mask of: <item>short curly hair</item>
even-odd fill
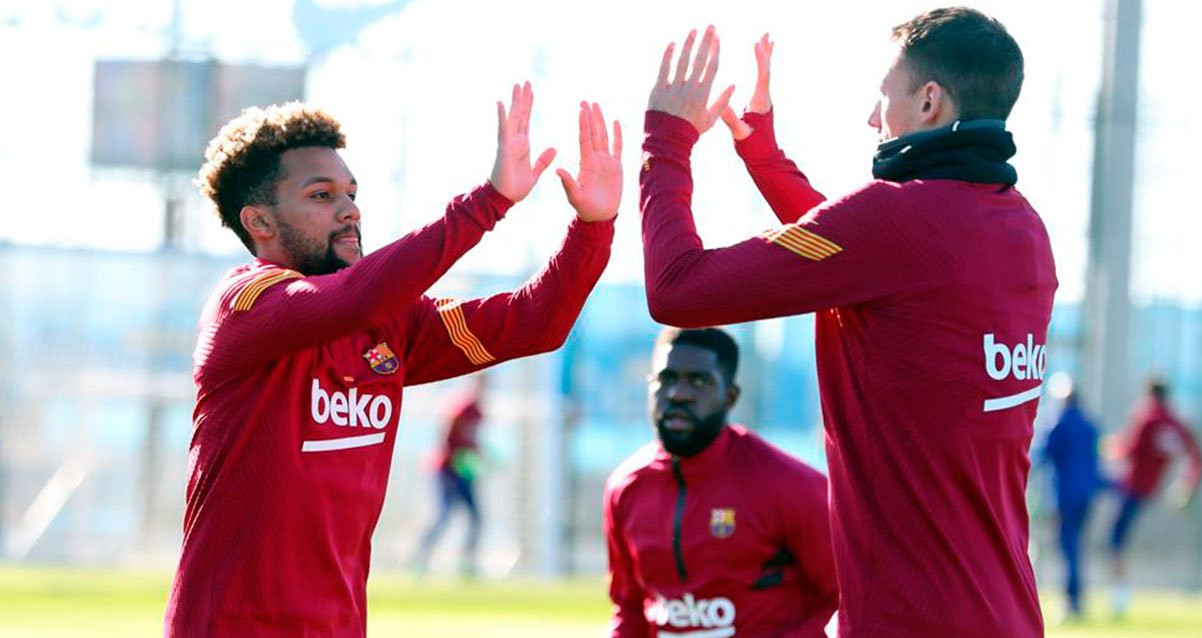
[[[223,225],[231,229],[251,252],[255,254],[254,242],[241,222],[240,213],[244,206],[254,204],[273,205],[277,203],[275,184],[280,176],[280,157],[286,150],[307,147],[345,148],[345,138],[336,119],[317,107],[295,101],[261,108],[251,107],[225,125],[210,142],[205,152],[206,163],[200,169],[196,182],[202,194],[212,201]]]

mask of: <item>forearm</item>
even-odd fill
[[[406,385],[414,385],[466,374],[507,360],[549,351],[562,345],[608,261],[613,233],[613,221],[587,223],[576,219],[571,224],[562,246],[543,269],[517,290],[464,301],[445,299],[437,302],[427,298],[413,306],[406,356]]]
[[[608,263],[614,231],[614,221],[589,222],[573,219],[563,242],[546,266],[521,287],[497,300],[504,303],[503,324],[492,341],[497,344],[498,355],[501,360],[541,353],[556,349],[564,343],[590,294]]]
[[[512,204],[487,184],[451,201],[442,217],[363,258],[354,265],[333,274],[290,280],[265,289],[244,311],[229,311],[221,323],[222,345],[235,363],[251,363],[268,359],[393,320],[435,282],[499,220]]]
[[[730,247],[716,250],[705,250],[695,228],[691,208],[692,181],[688,156],[697,137],[696,130],[683,120],[659,112],[648,112],[644,145],[645,161],[640,177],[640,198],[646,291],[649,309],[653,318],[662,323],[683,327],[693,327],[747,321],[797,312],[797,279],[788,282],[782,275],[787,268],[795,266],[787,251],[775,248],[766,240],[755,238]]]

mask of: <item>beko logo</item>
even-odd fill
[[[735,605],[726,597],[717,597],[710,599],[697,599],[690,593],[685,593],[681,599],[667,599],[661,596],[646,609],[646,618],[658,626],[690,630],[682,632],[659,631],[659,636],[664,637],[714,638],[724,638],[735,635],[734,623],[736,614]]]
[[[331,422],[336,426],[385,428],[392,417],[393,405],[389,398],[383,395],[359,394],[358,389],[353,387],[346,393],[338,391],[326,392],[317,379],[313,379],[311,395],[311,414],[314,421],[319,424]]]
[[[983,412],[991,412],[1009,409],[1039,398],[1046,369],[1046,345],[1034,343],[1033,334],[1027,333],[1025,342],[1020,342],[1012,347],[997,340],[994,333],[985,333],[983,337],[984,367],[989,378],[995,381],[1003,381],[1011,378],[1021,381],[1036,381],[1036,386],[1015,394],[985,399],[983,405]]]
[[[1025,343],[1021,342],[1011,348],[1003,343],[995,343],[995,334],[987,333],[983,338],[986,371],[993,380],[1002,380],[1011,375],[1018,380],[1036,379],[1043,380],[1046,368],[1046,345],[1033,343],[1033,335],[1028,332]]]

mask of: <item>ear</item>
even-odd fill
[[[741,387],[734,383],[732,383],[727,386],[726,392],[725,405],[728,410],[733,408],[741,394]]]
[[[954,121],[958,117],[955,106],[945,88],[934,81],[929,81],[920,89],[923,100],[923,105],[921,109],[921,119],[924,127],[935,127]]]
[[[256,205],[247,205],[240,210],[240,221],[251,237],[257,243],[261,243],[274,237],[276,233],[274,218],[265,210],[261,207]]]

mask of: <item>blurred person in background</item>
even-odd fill
[[[481,372],[472,378],[470,387],[466,393],[456,393],[451,396],[445,409],[441,443],[430,460],[430,465],[434,475],[438,500],[436,516],[424,534],[412,564],[419,575],[426,572],[430,557],[449,520],[452,511],[460,504],[464,507],[468,516],[468,526],[460,559],[460,574],[472,577],[477,573],[477,553],[481,524],[481,516],[475,488],[482,462],[478,431],[484,419],[484,395],[487,385],[487,376]]]
[[[1017,150],[1005,123],[1023,85],[1023,55],[1002,24],[970,8],[956,7],[928,11],[895,27],[877,101],[867,120],[881,138],[872,162],[872,183],[828,202],[776,145],[768,88],[770,43],[766,35],[756,47],[757,83],[742,119],[728,109],[732,85],[709,103],[718,64],[718,37],[707,28],[689,68],[696,32],[690,33],[674,65],[674,44],[666,48],[646,112],[640,192],[647,301],[654,320],[691,328],[815,312],[817,365],[831,489],[832,534],[840,585],[839,636],[964,636],[1012,638],[1043,636],[1043,622],[1029,550],[1029,519],[1025,501],[1035,414],[1046,367],[1045,343],[1057,282],[1050,241],[1040,216],[1017,189],[1011,158]],[[690,154],[697,141],[721,116],[754,182],[783,225],[731,246],[707,249],[695,229]],[[815,86],[815,99],[838,99]]]
[[[1119,434],[1118,458],[1127,468],[1120,483],[1121,503],[1111,529],[1110,540],[1111,569],[1114,582],[1112,597],[1112,611],[1117,616],[1125,615],[1129,607],[1131,594],[1125,555],[1137,517],[1144,507],[1155,495],[1165,474],[1176,459],[1187,456],[1189,465],[1186,477],[1174,501],[1176,506],[1183,509],[1191,502],[1202,480],[1202,458],[1196,438],[1176,415],[1168,402],[1169,387],[1164,379],[1152,378],[1147,381],[1145,396],[1137,406],[1126,430]]]
[[[1053,388],[1062,397],[1063,405],[1060,415],[1048,434],[1039,457],[1039,463],[1051,466],[1058,520],[1058,544],[1065,563],[1066,621],[1081,618],[1084,586],[1082,540],[1094,497],[1105,484],[1099,472],[1098,442],[1099,436],[1097,427],[1082,409],[1077,391],[1071,379],[1062,376],[1063,388]]]
[[[580,172],[557,171],[575,213],[561,247],[542,270],[516,291],[464,301],[431,298],[424,293],[519,201],[527,196],[555,154],[551,149],[532,157],[528,128],[533,98],[529,84],[514,86],[508,110],[498,101],[498,146],[489,181],[451,201],[442,217],[364,257],[361,247],[357,181],[337,151],[346,143],[337,120],[317,108],[299,103],[248,110],[225,126],[209,146],[198,183],[217,208],[222,223],[238,235],[255,260],[231,271],[217,286],[200,319],[193,366],[197,395],[188,469],[183,544],[165,615],[166,636],[364,636],[366,629],[366,589],[373,532],[381,510],[398,433],[403,387],[468,374],[509,359],[550,351],[561,345],[607,263],[621,191],[620,130],[615,122],[612,152],[605,121],[598,105],[580,105]]]
[[[839,602],[830,538],[826,479],[821,473],[783,452],[741,425],[730,425],[728,417],[741,392],[735,380],[739,349],[728,333],[716,328],[685,330],[669,328],[662,331],[654,347],[648,388],[649,412],[657,438],[627,459],[609,476],[604,493],[603,522],[609,557],[610,595],[613,605],[611,635],[617,638],[694,635],[820,637]]]

